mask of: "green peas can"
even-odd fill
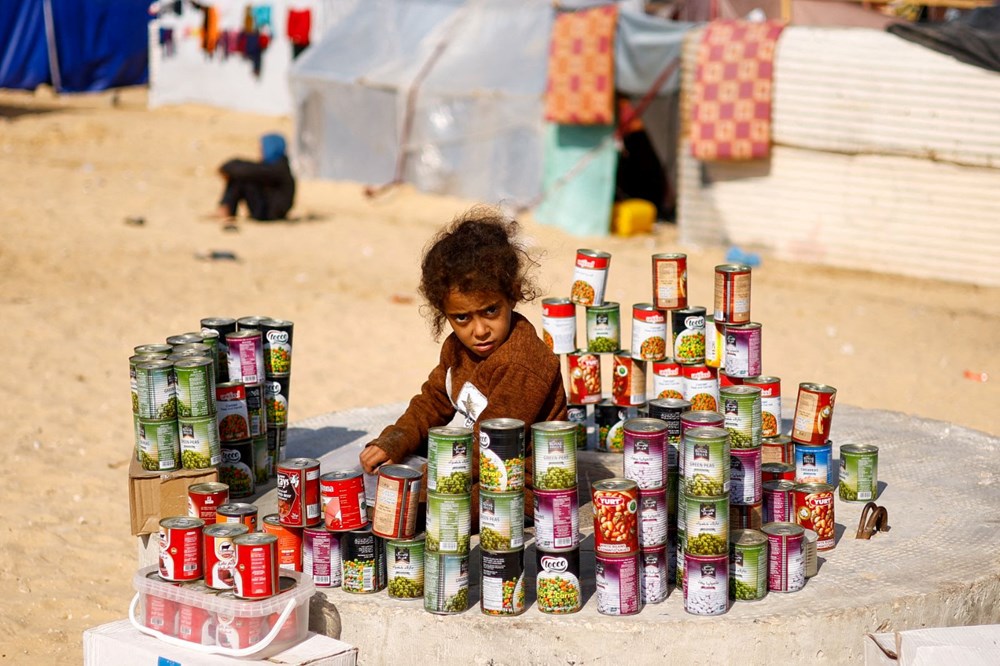
[[[177,403],[174,364],[166,359],[139,361],[135,363],[136,381],[136,387],[138,399],[138,414],[141,418],[162,420],[174,418],[178,415],[176,409]]]
[[[618,303],[608,302],[601,305],[586,307],[587,351],[593,353],[610,353],[619,351],[621,338],[620,325],[620,307]]]
[[[436,553],[459,554],[467,554],[469,550],[471,519],[471,494],[453,495],[428,490],[427,497],[426,540],[426,551]]]
[[[173,419],[156,421],[137,417],[136,430],[137,449],[143,469],[151,471],[163,471],[174,470],[179,467],[179,442],[177,422]]]
[[[769,568],[768,551],[768,539],[761,531],[753,529],[740,529],[732,532],[730,536],[730,567],[729,572],[730,580],[729,591],[730,599],[737,601],[756,601],[764,598],[768,590],[768,572]]]
[[[840,455],[839,494],[840,499],[849,502],[865,502],[877,499],[878,493],[878,447],[873,445],[844,444],[839,447]]]
[[[738,449],[755,449],[761,447],[762,425],[761,397],[762,393],[760,386],[746,385],[733,385],[719,389],[720,410],[724,415],[724,427],[729,431],[731,448]]]
[[[683,436],[684,458],[683,476],[684,480],[684,491],[689,495],[702,497],[728,495],[730,487],[730,471],[731,459],[729,433],[726,429],[717,427],[698,427],[686,431]]]
[[[386,541],[388,581],[388,596],[395,599],[410,600],[422,598],[424,594],[425,535],[421,534],[411,539],[395,540]]]
[[[178,425],[182,466],[186,469],[200,469],[217,466],[221,461],[221,448],[219,436],[218,423],[215,416],[194,418],[178,418]]]
[[[728,537],[730,532],[729,507],[729,494],[714,497],[694,496],[685,494],[686,512],[685,532],[686,536],[686,553],[696,555],[712,555],[727,554],[729,549]]]
[[[525,611],[524,547],[514,550],[496,553],[482,550],[480,586],[481,593],[480,608],[484,614],[498,616],[510,616],[519,615]]]
[[[215,396],[215,376],[212,359],[203,357],[193,357],[180,360],[174,363],[174,368],[176,379],[177,409],[178,416],[189,417],[201,417],[213,415],[216,409]]]
[[[132,410],[135,416],[139,416],[139,405],[140,401],[137,384],[136,369],[136,363],[147,361],[162,360],[168,356],[164,353],[151,353],[137,353],[129,358],[130,374],[130,383]],[[136,349],[146,347],[141,346]],[[170,346],[162,345],[168,348]]]
[[[472,440],[473,432],[470,428],[445,426],[431,428],[428,433],[428,445],[427,482],[428,490],[446,494],[465,494],[471,491],[472,449]]]
[[[552,490],[574,488],[577,484],[576,445],[576,424],[568,421],[548,421],[532,424],[533,458],[533,476],[534,488],[542,490]]]
[[[482,490],[494,492],[504,492],[524,489],[525,453],[525,422],[509,418],[485,419],[480,424],[479,444],[480,448],[479,467],[479,483]]]
[[[480,505],[480,546],[484,551],[501,552],[516,550],[524,547],[524,490],[498,493],[481,490],[479,499]]]
[[[579,547],[559,552],[548,552],[541,548],[536,548],[537,581],[536,580],[538,610],[543,613],[554,614],[566,614],[578,612],[582,606],[582,588],[580,574],[580,560]]]
[[[430,552],[425,552],[424,573],[424,606],[427,611],[436,614],[457,614],[466,611],[469,606],[469,571],[470,559],[468,554],[458,555]]]

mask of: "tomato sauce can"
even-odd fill
[[[268,632],[267,618],[256,616],[243,617],[220,612],[217,616],[216,635],[216,644],[222,648],[231,649],[244,649],[259,643]],[[223,591],[218,594],[219,599],[225,601],[233,601],[239,599],[233,591]]]
[[[614,555],[599,553],[595,554],[596,593],[599,613],[612,616],[622,616],[638,614],[642,607],[640,555],[638,551],[630,554]]]
[[[176,377],[177,405],[177,412],[179,416],[191,417],[208,416],[212,415],[215,409],[215,402],[213,398],[215,390],[215,374],[212,359],[195,357],[174,362],[174,370]]]
[[[182,516],[161,519],[159,523],[159,575],[167,582],[187,582],[203,578],[203,530],[205,522],[199,518]]]
[[[178,604],[176,601],[152,594],[147,594],[142,597],[142,625],[168,636],[176,636]],[[169,584],[169,582],[164,580],[157,573],[153,572],[147,575],[149,579]]]
[[[761,388],[754,386],[740,386],[721,387],[719,394],[720,410],[723,414],[725,419],[725,427],[730,433],[731,446],[735,449],[758,449],[761,444]]]
[[[725,370],[728,375],[742,378],[758,376],[762,371],[761,350],[761,336],[762,328],[759,323],[750,322],[745,324],[727,324],[724,329],[725,349]]]
[[[658,399],[650,401],[648,406],[650,418],[662,420],[666,426],[666,432],[668,448],[667,453],[667,464],[669,472],[676,472],[679,468],[678,460],[682,436],[681,416],[691,410],[691,403],[685,400],[669,398],[667,399]]]
[[[197,644],[214,644],[216,632],[216,614],[202,607],[177,602],[177,611],[176,638]],[[189,590],[207,594],[212,594],[201,580],[183,585]]]
[[[668,449],[666,424],[658,419],[648,418],[636,418],[625,421],[623,428],[625,434],[623,452],[623,465],[624,477],[636,482],[640,490],[662,489],[666,486],[668,470]]]
[[[141,418],[158,420],[175,418],[177,415],[176,380],[173,363],[165,359],[140,361],[135,363],[136,383],[136,389],[138,397],[138,414]]]
[[[509,551],[499,552],[482,551],[480,575],[480,609],[484,614],[498,616],[514,616],[522,614],[526,608],[525,600],[524,547]]]
[[[668,573],[667,550],[666,545],[649,548],[643,548],[640,553],[640,562],[642,569],[642,583],[641,594],[642,602],[652,604],[660,603],[667,598],[668,590]]]
[[[567,358],[569,382],[568,403],[582,405],[600,403],[602,396],[601,364],[600,357],[596,354],[582,351],[568,354]]]
[[[825,443],[829,437],[833,411],[837,392],[835,388],[826,385],[806,382],[799,385],[791,438],[797,443],[817,445]]]
[[[533,494],[536,547],[546,551],[561,552],[574,549],[579,544],[578,503],[577,488],[557,490],[535,490]]]
[[[713,496],[695,496],[684,493],[680,499],[686,504],[685,515],[686,552],[701,555],[714,555],[728,553],[728,538],[730,529],[729,508],[729,499],[727,495]]]
[[[339,531],[358,529],[369,523],[363,476],[360,471],[348,470],[339,470],[320,475],[320,490],[321,510],[327,529]]]
[[[666,545],[668,537],[669,519],[667,489],[661,489],[649,490],[639,489],[639,529],[638,534],[640,549],[648,549]]]
[[[433,552],[426,552],[424,566],[424,607],[429,613],[448,615],[465,612],[469,606],[470,557],[468,553],[459,555]]]
[[[203,469],[219,465],[221,461],[221,449],[219,437],[218,424],[215,416],[203,417],[179,418],[177,424],[180,446],[181,464],[186,469]]]
[[[796,484],[793,490],[793,499],[794,521],[806,529],[811,529],[817,533],[817,549],[821,551],[832,550],[835,546],[835,523],[834,490],[832,485],[823,483]]]
[[[450,494],[462,494],[470,492],[471,488],[473,449],[473,432],[470,428],[450,426],[431,427],[428,434],[427,490]]]
[[[421,534],[411,539],[392,539],[386,541],[387,579],[387,586],[388,596],[395,599],[406,600],[421,599],[424,595],[425,534]]]
[[[803,554],[804,531],[801,526],[790,522],[772,522],[764,525],[761,530],[768,538],[769,565],[768,570],[768,590],[779,592],[794,592],[802,589],[805,583],[804,559]]]
[[[311,576],[316,587],[340,587],[341,583],[342,568],[340,548],[340,537],[338,533],[330,531],[323,524],[315,527],[307,527],[303,529],[303,572]]]
[[[259,323],[263,339],[264,371],[266,376],[285,376],[289,374],[291,369],[292,345],[294,326],[292,321],[273,319],[265,319]]]
[[[279,572],[278,539],[274,534],[252,533],[236,537],[233,542],[236,550],[235,585],[234,591],[237,597],[244,599],[264,599],[278,594]]]
[[[764,463],[785,463],[794,465],[794,445],[791,439],[786,435],[777,435],[779,436],[762,439],[762,458]]]
[[[277,537],[278,558],[279,568],[303,572],[302,559],[303,528],[291,527],[282,525],[277,514],[270,514],[263,517],[262,531]]]
[[[471,494],[456,495],[427,491],[426,548],[428,552],[455,554],[468,554],[471,528]]]
[[[230,497],[237,499],[253,496],[256,490],[253,452],[253,441],[249,439],[225,442],[221,445],[222,459],[218,467],[219,480],[229,487]]]
[[[720,324],[717,325],[713,314],[706,314],[705,321],[705,362],[707,366],[722,370],[725,366],[725,341],[723,335],[723,331],[724,325]]]
[[[719,411],[719,393],[717,377],[717,371],[703,364],[682,365],[683,389],[683,398],[692,402],[692,409],[698,411]]]
[[[730,599],[736,601],[755,601],[763,599],[768,591],[768,576],[769,568],[767,536],[758,529],[739,529],[732,532],[730,539],[729,587]]]
[[[416,525],[419,499],[423,475],[419,470],[403,465],[392,464],[379,467],[372,527],[373,533],[384,538],[404,539],[414,537],[417,531]],[[357,529],[361,529],[369,521],[365,520]],[[360,505],[365,499],[359,496],[357,500]]]
[[[219,507],[229,503],[229,490],[226,484],[215,482],[192,484],[188,489],[188,516],[203,519],[207,524],[216,523],[216,513]]]
[[[320,464],[318,460],[307,458],[291,458],[278,463],[276,484],[279,516],[282,525],[294,527],[304,527],[314,525],[322,521],[319,486]]]
[[[876,500],[878,496],[878,446],[863,444],[844,444],[839,447],[840,454],[839,495],[841,500],[852,502],[864,502]]]
[[[570,299],[574,303],[588,307],[603,304],[607,280],[607,275],[611,258],[610,253],[589,249],[577,249]]]
[[[620,305],[615,302],[608,302],[601,305],[597,305],[586,308],[587,351],[591,353],[609,353],[618,351],[621,347],[621,324]]]
[[[795,482],[796,468],[794,464],[783,462],[763,462],[761,466],[761,475],[762,483],[774,480],[785,480]],[[762,454],[767,451],[762,447]]]
[[[760,529],[763,523],[763,502],[762,501],[747,505],[742,505],[730,504],[730,530],[747,529]]]
[[[504,492],[493,492],[480,490],[479,498],[480,547],[485,551],[501,552],[524,548],[524,534],[525,496],[523,490]]]
[[[762,485],[763,523],[778,522],[794,522],[793,493],[796,484],[792,481],[784,479],[763,481]]]
[[[684,608],[690,614],[707,616],[722,615],[728,610],[729,598],[729,556],[727,551],[722,555],[698,555],[686,552],[684,556],[685,575],[683,585]]]
[[[706,308],[699,306],[691,306],[686,308],[671,311],[672,350],[674,360],[683,364],[703,364],[705,360],[705,344]]]
[[[576,322],[576,306],[572,301],[566,298],[544,298],[542,302],[542,338],[548,348],[555,354],[564,354],[573,352],[577,349],[576,338],[577,327]]]
[[[730,488],[731,451],[728,432],[724,428],[712,427],[701,427],[685,431],[683,443],[684,449],[684,492],[692,496],[709,497],[728,495]]]
[[[531,425],[533,449],[533,482],[535,490],[551,490],[575,488],[577,483],[576,424],[568,421],[547,421],[536,423]]]
[[[286,427],[288,423],[288,415],[290,392],[290,376],[267,377],[263,382],[265,401],[266,418],[269,430],[272,426]]]
[[[565,614],[578,612],[582,606],[582,587],[580,573],[580,559],[579,548],[558,552],[552,552],[536,547],[536,567],[537,573],[536,582],[538,611],[548,614]]]
[[[247,503],[237,503],[231,502],[219,507],[216,512],[216,523],[241,523],[247,526],[250,532],[254,532],[258,531],[258,510],[257,506]]]
[[[233,589],[235,582],[236,548],[233,542],[236,537],[249,533],[249,528],[241,523],[215,523],[206,525],[203,530],[204,542],[204,581],[209,588],[217,590]]]
[[[671,310],[686,307],[688,302],[687,291],[687,255],[682,253],[659,253],[652,255],[652,270],[653,298],[655,307],[662,310]]]
[[[594,517],[595,554],[626,555],[637,553],[639,549],[638,527],[639,490],[635,481],[622,478],[612,478],[593,482],[592,488],[592,501]]]
[[[618,406],[631,406],[640,405],[646,402],[646,362],[632,358],[628,349],[614,355],[614,359],[612,379],[612,398]]]
[[[369,526],[364,528],[340,533],[340,550],[342,562],[342,571],[341,588],[346,592],[361,594],[367,594],[380,591],[387,586],[387,571],[385,541],[374,534]]]
[[[723,264],[715,266],[714,295],[714,316],[716,323],[737,324],[750,322],[751,288],[751,267],[744,264]]]
[[[668,358],[658,361],[652,361],[652,395],[658,399],[683,399],[683,378],[681,374],[681,364]]]
[[[227,352],[228,372],[230,380],[248,383],[258,383],[264,381],[265,377],[263,346],[263,338],[260,330],[248,329],[243,329],[225,335]]]
[[[730,454],[731,503],[738,505],[751,505],[762,501],[761,474],[761,449],[738,449],[732,448]]]
[[[632,333],[632,351],[635,358],[646,361],[656,361],[664,359],[666,355],[667,319],[663,312],[648,303],[633,304]]]
[[[480,450],[479,461],[479,483],[482,490],[494,492],[504,492],[524,489],[525,453],[525,424],[522,420],[507,418],[496,418],[481,421],[479,425],[479,446]]]

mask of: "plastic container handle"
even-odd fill
[[[135,611],[141,597],[137,592],[129,606],[129,618],[133,626],[140,632],[163,641],[169,644],[193,650],[207,654],[219,654],[234,657],[241,657],[250,656],[263,650],[271,644],[283,627],[295,606],[295,599],[290,599],[274,626],[262,640],[250,647],[239,649],[226,648],[215,645],[204,645],[169,636],[139,623],[135,615]]]

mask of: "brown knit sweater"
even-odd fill
[[[527,429],[535,422],[567,419],[566,400],[558,357],[549,350],[528,320],[518,313],[513,312],[509,337],[489,357],[481,358],[462,344],[454,333],[450,334],[442,345],[439,365],[431,372],[420,393],[412,398],[405,412],[394,424],[384,429],[377,439],[369,444],[382,448],[392,461],[401,461],[409,454],[427,455],[428,428],[449,424],[457,411],[465,415],[465,425],[475,429],[474,442],[478,442],[478,422],[492,418],[514,418],[524,421]]]

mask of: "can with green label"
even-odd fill
[[[427,497],[426,538],[426,551],[438,553],[467,554],[469,550],[471,519],[471,494],[453,495],[428,490]]]
[[[173,419],[161,420],[146,419],[139,417],[136,424],[137,449],[143,469],[151,471],[163,471],[174,470],[179,467],[179,443],[177,422]]]
[[[839,447],[840,454],[839,499],[850,502],[863,502],[874,501],[878,495],[878,447],[873,445],[845,444]]]
[[[684,483],[684,490],[687,494],[697,496],[717,496],[729,493],[730,485],[731,457],[730,449],[729,433],[726,429],[717,427],[700,427],[687,430],[683,435],[684,465],[683,471]]]
[[[479,499],[480,505],[480,545],[483,550],[493,552],[508,551],[524,547],[524,490],[500,492],[481,491]]]
[[[468,554],[455,555],[432,552],[425,552],[424,571],[424,606],[427,611],[437,614],[456,614],[466,611],[469,606],[469,593],[470,559]]]
[[[174,362],[174,370],[176,378],[177,408],[178,417],[203,417],[215,414],[215,374],[212,359],[204,357],[191,357]]]
[[[221,461],[221,450],[217,420],[215,416],[193,418],[179,418],[177,422],[180,437],[181,465],[186,469],[199,469],[217,466]]]
[[[685,531],[687,540],[685,553],[697,555],[719,555],[728,553],[728,538],[730,530],[729,509],[729,494],[713,497],[685,495],[682,500],[686,503],[686,514]]]
[[[615,302],[607,302],[602,305],[591,306],[586,308],[587,351],[593,353],[609,353],[616,352],[621,348],[620,305]]]
[[[388,576],[388,597],[404,600],[418,599],[424,596],[425,534],[420,534],[411,539],[391,539],[386,541],[386,553]]]
[[[136,385],[138,400],[138,415],[143,418],[160,420],[176,418],[176,389],[174,369],[174,364],[166,359],[157,360],[139,361],[135,363],[136,377]]]
[[[447,494],[465,494],[470,492],[473,450],[472,445],[473,432],[470,428],[447,426],[429,428],[428,436],[427,490]]]
[[[533,448],[533,476],[534,488],[541,490],[554,490],[574,488],[577,484],[576,441],[576,424],[569,421],[545,421],[531,425]]]
[[[724,426],[730,433],[731,448],[738,449],[753,449],[761,446],[762,428],[762,392],[760,386],[746,385],[731,385],[719,389],[720,412],[724,415]]]
[[[756,601],[764,598],[768,590],[768,573],[769,569],[768,550],[768,539],[761,531],[753,529],[740,529],[732,532],[730,536],[730,583],[729,588],[730,598],[737,601]]]

